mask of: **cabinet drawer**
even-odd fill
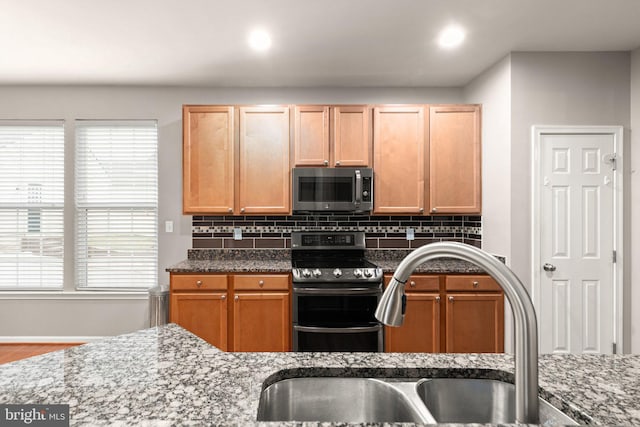
[[[289,286],[289,275],[235,275],[233,278],[233,286],[235,290],[288,290]]]
[[[432,291],[439,292],[439,276],[431,276],[413,275],[409,277],[406,283],[405,290],[406,292],[427,291],[434,292]],[[385,285],[388,285],[393,275],[385,275]]]
[[[171,275],[171,286],[172,290],[227,290],[227,275]]]
[[[502,290],[495,280],[490,277],[485,275],[481,276],[473,276],[462,275],[458,276],[446,276],[446,290],[449,291],[500,291]]]

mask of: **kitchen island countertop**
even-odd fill
[[[471,377],[493,377],[509,380],[513,371],[513,356],[501,354],[294,353],[225,353],[215,348],[175,324],[140,331],[11,363],[0,365],[0,404],[70,404],[71,425],[240,425],[255,424],[259,397],[264,382],[271,383],[282,378],[313,375],[332,376],[340,375],[354,376],[419,377],[430,375],[453,375]],[[581,422],[605,425],[640,425],[640,355],[542,355],[539,364],[541,395]]]

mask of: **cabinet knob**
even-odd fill
[[[435,299],[435,301],[439,303],[441,301],[441,297],[440,296],[436,296]]]
[[[203,283],[201,280],[197,280],[196,283],[196,284],[199,288]]]
[[[420,208],[419,211],[420,213],[424,213],[424,208]]]
[[[240,211],[242,213],[246,212],[245,211],[245,208],[241,208]]]
[[[323,162],[325,166],[328,166],[329,162],[328,160],[324,160],[324,162]]]
[[[415,287],[416,286],[416,282],[414,281],[410,281],[410,285],[411,287]]]
[[[222,295],[221,298],[221,300],[226,300],[227,296],[226,298],[226,295]]]
[[[233,213],[233,209],[232,208],[228,208],[228,212],[231,213]]]
[[[340,166],[341,162],[340,161],[336,161],[335,165],[338,166]]]
[[[258,283],[260,287],[263,287],[264,285],[264,280],[260,280]]]
[[[239,300],[239,296],[237,295],[235,295],[234,300],[237,301]]]
[[[449,302],[453,302],[454,301],[454,297],[453,296],[449,296],[448,298]]]
[[[477,281],[473,281],[472,284],[474,288],[477,288],[479,286],[479,282]]]
[[[435,208],[432,208],[431,212],[434,213],[438,212],[437,211],[437,208],[433,207]]]

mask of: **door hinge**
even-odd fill
[[[612,343],[612,354],[617,354],[617,345],[614,341],[614,343]]]
[[[612,262],[615,263],[617,262],[617,252],[618,251],[614,250],[612,252]]]

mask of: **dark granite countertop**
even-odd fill
[[[289,273],[291,269],[291,251],[287,249],[279,250],[270,249],[242,250],[192,250],[188,251],[188,258],[167,268],[166,271],[174,273],[213,273],[220,272],[243,273]],[[438,259],[422,264],[416,269],[414,273],[449,274],[484,274],[484,270],[468,262],[454,259]],[[409,250],[367,250],[365,257],[388,273],[393,272],[401,260],[412,251]]]
[[[451,375],[471,377],[491,377],[510,380],[513,370],[513,356],[500,354],[300,353],[224,353],[176,325],[148,329],[0,366],[0,404],[70,404],[70,425],[255,425],[259,396],[264,382],[271,383],[282,378],[313,375],[332,376],[367,376],[412,378]],[[640,425],[640,355],[542,355],[539,364],[541,396],[581,422],[602,425]],[[293,426],[301,423],[285,423]]]

